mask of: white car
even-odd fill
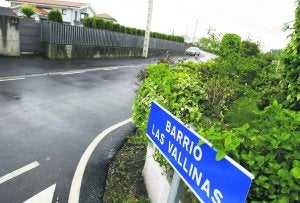
[[[194,56],[200,56],[200,49],[197,47],[190,47],[185,51],[185,55]]]

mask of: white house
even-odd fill
[[[59,9],[62,14],[63,20],[64,23],[74,25],[81,25],[81,23],[82,19],[86,16],[95,16],[96,14],[95,10],[93,9],[91,5],[87,3],[75,2],[68,1],[46,0],[8,0],[11,4],[11,8],[17,11],[17,16],[21,16],[23,15],[20,11],[21,6],[26,4],[30,5],[34,5],[36,8],[36,12],[35,16],[32,16],[37,20],[46,20],[48,14],[50,10],[55,8]]]

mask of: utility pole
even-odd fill
[[[142,56],[143,58],[147,58],[148,54],[149,44],[151,28],[152,11],[153,9],[153,0],[149,0],[148,2],[148,6],[147,23],[145,33],[144,41],[143,52]]]
[[[196,21],[195,29],[193,37],[192,44],[194,44],[196,34],[198,23],[198,18]]]

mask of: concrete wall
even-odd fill
[[[0,55],[13,56],[20,56],[20,46],[19,27],[19,19],[15,17],[6,16],[0,15]]]
[[[14,16],[13,15],[13,9],[9,8],[3,7],[0,6],[0,15]]]
[[[62,45],[43,43],[42,47],[43,55],[50,59],[89,59],[110,58],[133,57],[142,57],[142,48],[136,48],[114,47],[104,47],[90,46],[68,45]],[[167,50],[149,49],[149,56],[160,56],[165,55]],[[169,50],[169,53],[173,55],[182,55],[184,51],[179,51]]]

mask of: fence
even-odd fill
[[[52,44],[71,45],[91,46],[110,47],[140,48],[143,48],[144,37],[130,34],[110,31],[99,29],[87,28],[57,23],[49,22],[42,22],[42,41]],[[184,43],[175,42],[171,41],[164,40],[151,38],[149,44],[150,49],[176,50],[184,50],[186,46]]]
[[[24,19],[20,18],[19,33],[20,31],[20,51],[23,52],[40,52],[41,50],[41,24],[36,22],[35,20],[29,19]]]

